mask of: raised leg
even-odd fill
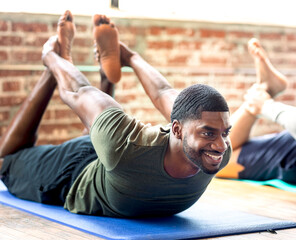
[[[54,75],[58,83],[58,87],[61,99],[78,115],[88,130],[89,130],[95,119],[104,109],[111,107],[116,107],[121,108],[121,106],[111,97],[107,94],[94,87],[92,87],[87,79],[72,63],[57,55],[54,50],[57,41],[57,37],[51,37],[43,47],[43,62],[51,71]],[[72,44],[72,35],[67,34],[63,37],[70,38],[66,41],[64,41],[66,45],[60,44],[60,53],[64,47],[64,49],[71,49],[71,46],[67,46],[67,44]],[[73,27],[74,24],[68,24],[67,27]],[[70,51],[66,55],[71,56]]]
[[[13,153],[23,148],[30,147],[34,146],[37,138],[37,132],[40,122],[57,84],[55,79],[51,73],[48,69],[46,69],[30,94],[23,103],[11,122],[8,127],[6,132],[3,135],[0,140],[0,157],[4,157],[5,155]],[[61,17],[58,24],[59,42],[61,45],[67,45],[67,43],[63,43],[69,39],[62,37],[65,35],[73,35],[67,26],[69,21],[73,22],[72,21],[72,16],[70,12],[66,11]],[[65,49],[59,49],[59,43],[55,46],[55,51],[59,51],[62,50],[62,54],[66,59],[70,60],[68,53]],[[0,163],[1,166],[1,160]]]
[[[279,72],[271,63],[264,50],[257,39],[254,38],[249,40],[248,45],[248,49],[253,58],[257,74],[257,83],[252,86],[245,96],[245,101],[242,105],[231,117],[232,125],[232,129],[230,133],[230,137],[233,149],[233,154],[228,165],[216,175],[220,177],[231,178],[238,178],[238,173],[245,168],[237,162],[242,147],[249,139],[251,130],[257,119],[257,115],[260,114],[263,104],[272,97],[274,97],[286,89],[287,85],[287,78]]]
[[[242,147],[249,139],[250,133],[254,124],[256,121],[259,114],[265,113],[265,115],[271,114],[271,110],[273,107],[274,116],[279,114],[275,112],[274,106],[267,105],[274,101],[270,98],[276,97],[280,93],[286,89],[288,83],[287,78],[278,71],[271,63],[266,53],[257,39],[254,38],[248,41],[248,45],[249,53],[253,56],[257,75],[257,83],[252,86],[245,96],[245,101],[239,109],[233,114],[231,118],[233,126],[230,135],[231,142],[234,150],[229,164],[221,171],[217,175],[218,177],[233,178],[238,178],[238,173],[245,168],[237,162]],[[295,119],[292,116],[291,119]]]
[[[265,52],[258,40],[253,38],[249,41],[248,46],[250,54],[253,56],[257,73],[258,82],[265,87],[270,96],[274,98],[280,93],[285,90],[288,84],[287,78],[283,75],[272,65]],[[296,108],[293,106],[289,106],[285,104],[270,99],[269,101],[265,101],[262,108],[261,115],[262,116],[283,126],[287,130],[288,130],[293,137],[296,138],[296,126],[295,122],[296,112]]]
[[[0,140],[0,156],[3,157],[8,154],[14,153],[16,151],[26,147],[30,147],[34,145],[37,138],[37,131],[42,117],[50,100],[56,86],[56,82],[52,75],[48,69],[46,69],[30,94],[23,103],[11,122],[8,127],[6,132],[3,135]]]

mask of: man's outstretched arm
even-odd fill
[[[149,97],[154,105],[170,123],[170,115],[172,110],[173,104],[176,98],[179,93],[177,90],[173,89],[167,80],[154,68],[150,65],[138,54],[130,50],[127,46],[122,43],[120,43],[121,56],[121,60],[122,64],[128,66],[132,67],[135,73],[139,79],[146,93]]]

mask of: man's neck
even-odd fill
[[[182,142],[181,140],[175,138],[174,136],[170,135],[169,144],[165,155],[164,164],[164,168],[165,170],[168,174],[169,175],[174,178],[184,178],[191,177],[195,175],[199,172],[200,169],[189,160],[185,155],[183,151]]]

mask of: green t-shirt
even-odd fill
[[[115,217],[163,216],[175,214],[188,208],[196,202],[203,193],[214,175],[205,174],[201,171],[193,177],[178,179],[172,177],[167,174],[164,168],[164,158],[168,144],[170,131],[170,124],[165,127],[146,125],[127,115],[120,108],[111,108],[106,110],[98,116],[90,131],[91,139],[98,156],[98,159],[89,164],[78,177],[72,186],[66,198],[65,206],[70,212]],[[223,159],[222,168],[226,165],[230,156],[231,149],[229,148]]]

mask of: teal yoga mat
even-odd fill
[[[264,181],[244,180],[240,179],[239,179],[231,179],[234,180],[245,182],[252,184],[259,185],[263,185],[270,186],[287,191],[296,193],[296,185],[290,184],[281,180],[277,179],[268,180]]]
[[[274,180],[260,181],[244,180],[246,182],[259,185],[265,185],[272,186],[286,191],[295,192],[296,194],[296,185],[293,185],[285,182],[281,180],[273,179]]]
[[[25,211],[30,213],[74,228],[105,239],[143,240],[154,239],[160,240],[165,239],[173,240],[174,239],[193,239],[215,237],[228,235],[241,234],[289,228],[296,228],[296,222],[284,221],[236,211],[231,211],[219,208],[219,200],[215,206],[197,203],[187,210],[174,216],[163,218],[135,219],[121,219],[104,217],[73,214],[69,212],[61,207],[42,204],[19,199],[11,195],[0,180],[0,203]]]

